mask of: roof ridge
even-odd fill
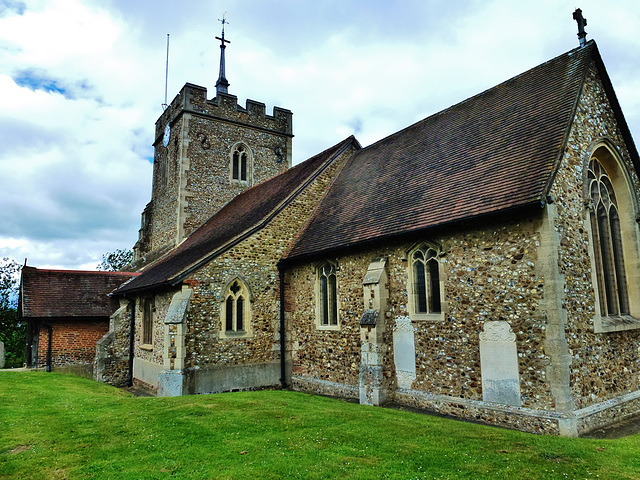
[[[93,270],[86,270],[64,269],[48,269],[40,268],[28,265],[24,265],[21,269],[29,269],[36,270],[43,273],[63,273],[86,274],[93,274],[104,275],[109,274],[114,275],[138,275],[141,273],[139,272],[109,271]]]
[[[155,262],[144,269],[142,275],[150,275],[139,282],[133,280],[118,288],[116,292],[120,294],[161,285],[174,284],[259,229],[276,215],[298,195],[351,143],[359,144],[353,135],[345,139],[320,153],[291,168],[244,191],[235,197],[193,232],[179,245],[175,247]],[[234,223],[238,228],[212,230],[216,225],[216,220],[223,225],[229,215],[234,213],[249,216],[246,224],[237,224],[238,218]],[[260,193],[259,189],[265,189],[265,202],[260,202],[265,208],[263,212],[256,205],[257,201],[255,197]],[[169,267],[174,259],[178,265]],[[274,190],[268,190],[272,181]],[[315,165],[314,160],[320,164]],[[309,171],[304,170],[305,165]]]
[[[327,196],[348,162],[345,162],[336,174],[322,196],[318,200],[312,210],[308,218],[300,229],[292,239],[282,253],[281,260],[286,259],[288,255],[300,236],[304,233],[315,218],[318,211],[324,200]],[[347,139],[353,139],[356,143],[357,146],[361,146],[353,134]]]
[[[310,160],[317,158],[334,149],[336,150],[316,168],[312,171],[304,182],[296,187],[257,223],[250,227],[243,230],[236,236],[213,251],[201,257],[190,265],[178,272],[173,278],[178,279],[187,275],[198,268],[202,265],[207,263],[225,250],[263,227],[267,223],[304,190],[314,178],[324,170],[344,149],[352,138],[357,142],[352,134],[344,140],[296,166],[300,165]],[[292,169],[290,169],[276,176],[277,177],[286,173]],[[262,184],[269,180],[265,180]]]

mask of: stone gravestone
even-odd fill
[[[394,358],[397,380],[399,389],[410,389],[416,377],[415,356],[414,329],[410,317],[397,317],[393,333]]]
[[[487,321],[484,325],[484,330],[480,334],[480,350],[483,399],[484,401],[516,406],[521,406],[521,402],[516,341],[516,336],[511,330],[509,324],[505,321]]]
[[[4,368],[5,364],[5,355],[4,344],[1,340],[0,343],[0,369]]]

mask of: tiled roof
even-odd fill
[[[118,300],[107,295],[138,273],[118,272],[55,270],[39,269],[25,265],[22,269],[20,296],[20,309],[24,318],[59,317],[109,317],[119,306]]]
[[[115,293],[120,294],[149,288],[155,286],[174,283],[194,269],[208,261],[237,240],[245,237],[282,209],[315,175],[329,165],[346,148],[357,143],[354,137],[349,137],[342,142],[274,177],[250,188],[237,196],[169,253],[143,270],[142,274],[121,287]]]
[[[561,159],[584,79],[592,60],[599,57],[595,43],[590,42],[584,47],[570,51],[484,92],[423,120],[358,152],[344,167],[306,228],[289,251],[288,260],[330,251],[376,239],[391,237],[544,201],[556,167]]]

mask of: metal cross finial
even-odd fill
[[[225,59],[225,51],[226,47],[225,43],[231,43],[224,38],[224,29],[225,25],[230,23],[226,19],[226,11],[222,19],[218,19],[222,24],[222,33],[221,37],[214,37],[221,41],[220,48],[220,62],[219,77],[216,83],[216,94],[224,93],[224,94],[228,93],[228,89],[229,83],[226,78]]]
[[[225,43],[230,43],[230,41],[224,39],[225,30],[224,32],[225,26],[225,24],[229,24],[229,23],[226,19],[226,12],[225,12],[222,19],[218,19],[218,21],[220,21],[222,25],[222,36],[220,37],[215,37],[216,39],[221,40],[223,46],[224,44]]]
[[[581,8],[577,8],[573,13],[573,19],[577,21],[578,27],[578,34],[579,42],[581,47],[585,45],[586,41],[586,37],[587,33],[584,28],[587,24],[587,20],[583,17]]]

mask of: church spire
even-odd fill
[[[220,58],[219,77],[215,85],[216,89],[216,94],[224,93],[228,93],[228,89],[229,83],[226,78],[225,73],[225,51],[226,47],[225,43],[229,43],[231,42],[225,39],[225,34],[224,30],[225,24],[228,24],[225,17],[226,13],[225,14],[220,21],[222,24],[222,33],[221,37],[214,37],[221,41],[220,50]]]

